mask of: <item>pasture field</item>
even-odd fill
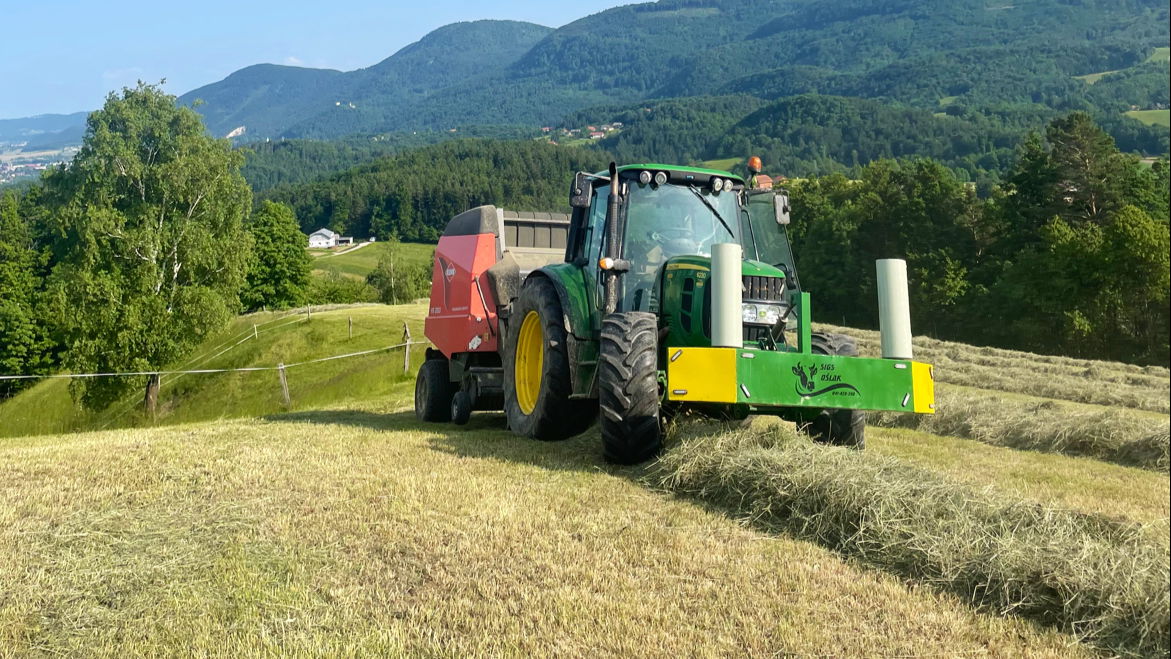
[[[1145,124],[1167,127],[1171,126],[1171,110],[1139,110],[1126,112],[1125,115],[1135,119]]]
[[[430,244],[387,242],[376,242],[346,253],[327,252],[315,255],[313,266],[315,272],[323,273],[329,270],[334,270],[346,276],[364,280],[367,274],[373,271],[382,257],[387,254],[396,259],[402,259],[405,264],[426,263],[432,261],[435,245]]]
[[[1160,47],[1154,49],[1152,53],[1145,59],[1143,63],[1158,62],[1165,62],[1171,60],[1171,47]],[[1093,73],[1079,76],[1074,76],[1075,79],[1081,80],[1090,85],[1097,83],[1104,77],[1124,71],[1125,69],[1120,69]],[[1127,115],[1132,115],[1128,111]]]
[[[413,386],[400,350],[288,368],[291,406],[283,406],[275,371],[185,376],[163,382],[158,419],[142,418],[138,392],[108,412],[89,416],[72,409],[65,380],[45,381],[0,406],[0,506],[0,647],[15,655],[36,654],[252,654],[554,654],[563,656],[696,655],[1073,656],[1167,654],[1168,478],[1166,460],[1168,370],[1050,357],[916,338],[916,357],[936,363],[939,418],[922,424],[874,418],[865,453],[812,445],[776,419],[758,418],[741,430],[714,424],[676,424],[661,461],[627,469],[602,462],[597,427],[567,442],[543,443],[512,436],[499,414],[477,413],[469,426],[419,424],[411,411]],[[292,363],[399,343],[404,321],[420,339],[424,305],[363,305],[302,313],[245,316],[179,367],[218,368]],[[1131,432],[1099,433],[1081,417],[1105,414],[1152,436],[1137,451]],[[1001,379],[990,374],[1016,368],[1033,371],[1036,381]],[[864,352],[875,351],[876,334],[849,330]],[[1092,392],[1094,382],[1110,384],[1110,398]],[[991,416],[1025,419],[1007,426]]]
[[[701,163],[701,167],[724,171],[729,171],[737,165],[744,161],[744,158],[738,157],[718,159],[705,161]]]

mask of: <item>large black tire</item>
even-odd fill
[[[660,423],[660,396],[657,377],[658,331],[656,315],[644,312],[620,312],[607,315],[602,324],[598,366],[598,383],[601,431],[604,456],[610,462],[621,464],[636,464],[654,457],[662,447]]]
[[[865,448],[865,435],[866,413],[861,410],[837,409],[823,409],[804,429],[815,442],[848,447],[860,450]],[[855,340],[845,335],[824,333],[813,333],[811,339],[811,351],[816,354],[846,356],[858,356]]]
[[[414,400],[416,417],[421,421],[430,422],[446,422],[451,420],[451,403],[455,388],[449,378],[449,369],[447,359],[428,359],[422,364],[417,375]]]
[[[572,391],[566,332],[561,305],[553,284],[543,277],[537,276],[526,281],[510,313],[503,358],[505,410],[509,426],[515,434],[547,441],[564,440],[579,434],[592,425],[597,416],[597,402],[589,399],[573,400],[569,398]],[[526,412],[518,400],[516,363],[517,359],[517,345],[525,318],[534,311],[537,316],[541,333],[542,349],[539,388],[532,410]]]

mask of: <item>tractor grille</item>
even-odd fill
[[[750,301],[783,302],[784,279],[780,277],[762,276],[743,276],[743,300]]]

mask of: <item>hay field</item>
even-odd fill
[[[0,440],[0,654],[247,654],[363,654],[625,656],[711,655],[1060,656],[1167,653],[1166,627],[1157,623],[1167,592],[1169,479],[1165,467],[1126,463],[1110,436],[1077,441],[1080,426],[1059,427],[1066,411],[1125,414],[1129,423],[1167,423],[1154,401],[1167,387],[1167,371],[1000,352],[916,339],[919,358],[936,358],[941,404],[967,410],[971,424],[872,426],[865,454],[797,443],[805,465],[803,517],[726,492],[757,493],[750,476],[768,484],[798,477],[794,468],[732,470],[718,497],[707,479],[674,485],[666,475],[697,456],[720,465],[748,448],[768,452],[793,428],[771,419],[755,419],[744,443],[719,443],[725,428],[678,428],[661,463],[618,469],[602,462],[597,428],[565,443],[538,443],[512,436],[499,414],[477,414],[468,427],[418,424],[410,412],[412,380],[402,374],[401,352],[327,363],[329,369],[289,371],[293,406],[283,409],[272,373],[182,378],[162,388],[167,412],[153,423],[131,412],[117,419],[74,413],[62,382],[42,383],[0,408]],[[423,306],[370,306],[315,312],[311,320],[280,319],[269,332],[233,345],[252,324],[248,317],[204,347],[204,365],[246,365],[335,354],[347,341],[347,318],[355,318],[354,348],[396,343],[404,320],[418,337]],[[1049,395],[964,385],[1018,357],[1051,369]],[[988,399],[994,412],[1050,404],[1063,412],[1044,416],[1044,441],[1028,446],[1028,424],[1004,428],[989,420]],[[1086,402],[1088,370],[1114,379],[1132,407]],[[825,534],[855,518],[887,535]],[[845,497],[833,496],[836,477],[859,473]],[[1007,521],[1027,522],[1027,534],[990,533]],[[948,558],[958,545],[974,547],[965,562]],[[1079,562],[1059,554],[1075,544],[1086,548]],[[1109,446],[1109,452],[1068,449],[1087,444]],[[968,503],[956,513],[943,492]],[[1106,567],[1132,576],[1109,580]],[[809,511],[830,514],[815,523]]]

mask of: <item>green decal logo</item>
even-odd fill
[[[860,392],[855,386],[842,380],[842,376],[834,372],[836,367],[831,364],[805,366],[799,362],[793,367],[792,371],[798,378],[795,382],[795,389],[798,394],[806,398],[819,396],[832,392],[839,396],[859,396]]]

